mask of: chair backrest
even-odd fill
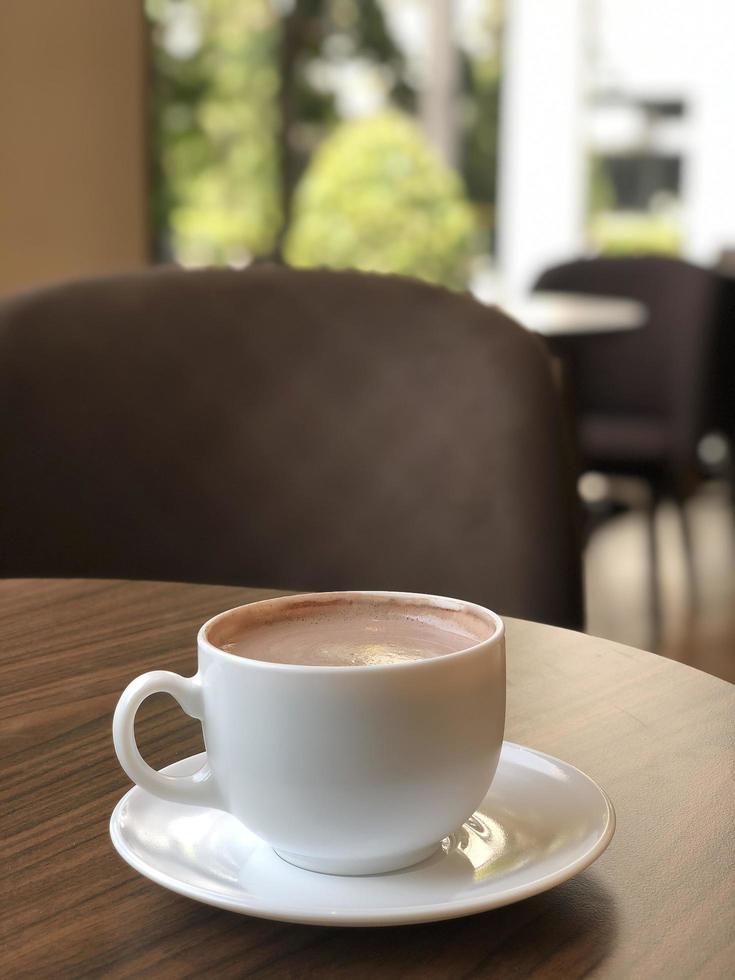
[[[731,444],[735,449],[735,250],[732,250],[732,262],[717,268],[721,281],[721,301],[717,321],[714,358],[715,362],[711,409],[708,421],[712,428],[724,431],[730,438]]]
[[[460,295],[402,278],[257,266],[246,271],[169,269],[55,287],[0,303],[1,472],[0,574],[156,578],[322,590],[349,588],[413,590],[463,596],[512,615],[579,626],[581,605],[575,506],[550,362],[540,342],[498,312]]]
[[[663,256],[582,259],[544,271],[535,288],[626,297],[641,301],[648,309],[647,323],[640,329],[624,333],[576,338],[567,345],[572,363],[576,406],[580,412],[649,415],[665,422],[669,427],[673,451],[684,458],[693,455],[706,413],[706,394],[721,281],[713,272],[680,260]]]

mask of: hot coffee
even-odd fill
[[[474,645],[487,636],[487,624],[462,623],[458,617],[442,619],[434,610],[410,609],[378,602],[337,602],[292,609],[288,615],[242,622],[240,633],[221,643],[222,650],[250,659],[276,663],[334,667],[375,666],[427,659],[459,651]]]

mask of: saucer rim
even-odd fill
[[[597,840],[588,850],[566,865],[531,882],[491,893],[484,891],[474,897],[438,903],[412,904],[376,908],[344,909],[327,906],[249,905],[242,900],[228,898],[205,887],[190,885],[158,869],[132,851],[120,832],[120,813],[131,794],[144,791],[137,786],[131,787],[116,804],[109,821],[109,832],[112,843],[119,856],[138,873],[162,887],[186,898],[228,911],[264,919],[309,925],[355,927],[405,925],[452,919],[500,908],[540,894],[572,878],[591,865],[606,849],[615,833],[616,819],[615,809],[609,796],[596,780],[574,765],[549,754],[505,739],[502,745],[542,758],[547,761],[573,771],[593,786],[605,803],[606,811],[604,826]],[[197,753],[160,770],[164,773],[190,759],[203,758],[207,753]],[[358,882],[361,876],[344,876]]]

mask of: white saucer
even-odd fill
[[[447,919],[499,907],[545,891],[585,869],[604,851],[615,830],[614,810],[602,788],[575,767],[539,752],[505,741],[492,788],[477,812],[428,859],[404,871],[361,877],[341,877],[305,871],[285,862],[234,818],[220,811],[165,802],[134,786],[119,802],[111,816],[110,833],[117,852],[137,871],[166,888],[203,903],[254,916],[308,924],[358,926],[393,925]],[[176,776],[193,773],[203,764],[200,754],[170,766],[164,771]]]

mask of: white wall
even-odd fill
[[[498,254],[501,275],[511,291],[525,290],[544,267],[578,254],[585,249],[584,219],[587,185],[585,169],[586,145],[592,122],[586,103],[591,89],[614,89],[638,99],[682,99],[687,110],[683,123],[672,123],[672,134],[683,149],[683,221],[685,254],[698,262],[712,263],[723,247],[735,247],[735,0],[507,0],[507,33],[504,54],[504,85],[501,121]]]
[[[684,247],[686,255],[705,264],[715,262],[722,247],[735,246],[735,0],[597,0],[597,58],[600,78],[596,79],[643,97],[681,97],[687,110],[684,122],[683,201]]]
[[[709,8],[719,16],[720,9],[731,0],[623,0],[592,0],[590,23],[594,52],[592,60],[596,82],[625,88],[653,98],[675,94],[690,87],[698,71],[697,61],[692,48],[693,35],[697,34],[704,10]]]
[[[735,247],[735,2],[717,3],[717,17],[700,17],[699,50],[695,56],[699,69],[693,87],[693,113],[689,156],[685,171],[685,235],[687,255],[706,264],[716,261],[722,249]]]

